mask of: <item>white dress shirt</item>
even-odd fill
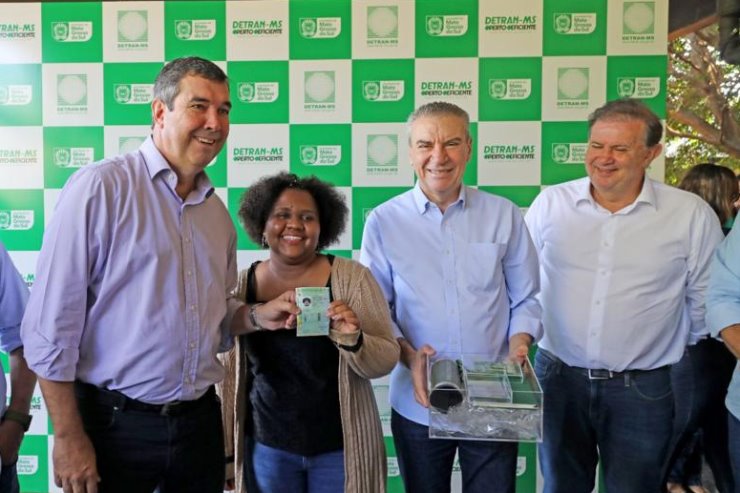
[[[687,344],[693,344],[706,335],[704,298],[708,280],[708,268],[713,251],[723,237],[718,218],[709,206],[698,196],[645,178],[640,195],[633,203],[613,214],[598,204],[591,195],[589,178],[585,178],[547,188],[541,192],[527,212],[525,219],[540,257],[544,336],[539,345],[572,366],[620,371],[631,369],[647,370],[678,362]]]

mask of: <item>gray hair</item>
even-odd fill
[[[609,101],[589,115],[588,121],[589,135],[590,136],[591,129],[596,122],[602,120],[628,120],[633,119],[642,121],[646,126],[645,144],[649,147],[653,147],[659,143],[663,132],[663,127],[658,117],[645,104],[638,100],[626,98]]]
[[[423,105],[419,107],[411,113],[407,120],[406,128],[409,145],[411,144],[411,129],[414,122],[420,118],[432,116],[447,116],[449,115],[458,117],[463,120],[465,125],[466,137],[470,140],[470,132],[469,128],[470,122],[469,114],[462,108],[452,103],[441,101],[435,101]]]
[[[172,60],[164,66],[156,78],[153,93],[154,98],[163,101],[169,110],[173,109],[174,101],[179,93],[180,89],[179,84],[181,80],[187,76],[195,75],[213,81],[221,82],[227,85],[228,79],[222,69],[212,62],[203,58],[197,57],[184,57]]]

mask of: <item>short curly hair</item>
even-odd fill
[[[248,189],[241,198],[238,215],[250,239],[258,245],[262,245],[262,237],[266,223],[277,199],[288,188],[307,191],[313,198],[318,208],[320,231],[317,247],[319,251],[336,242],[345,229],[348,212],[344,197],[334,186],[313,176],[300,178],[294,174],[283,172],[274,175],[266,176],[261,178]]]

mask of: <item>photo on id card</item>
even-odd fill
[[[312,336],[329,335],[330,320],[326,314],[330,303],[329,287],[301,287],[295,289],[296,297],[296,303],[302,312],[298,315],[297,328],[297,336],[301,337],[306,336]]]

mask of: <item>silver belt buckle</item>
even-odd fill
[[[595,369],[588,369],[588,376],[589,380],[604,380],[609,379],[613,377],[613,373],[611,370]]]

